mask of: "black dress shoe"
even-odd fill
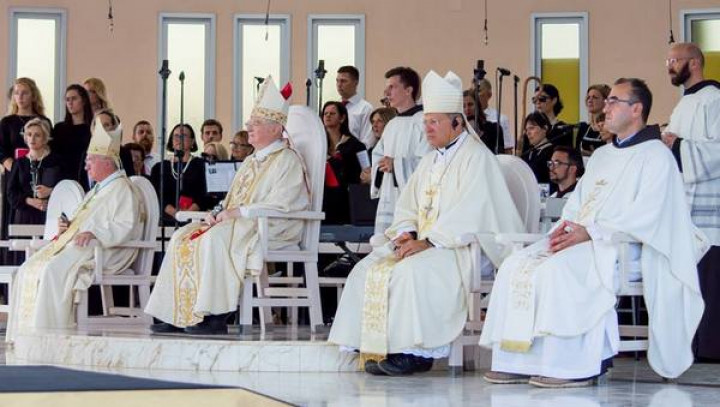
[[[389,354],[387,358],[379,362],[378,363],[378,368],[390,376],[398,376],[411,375],[416,371],[415,358],[413,355],[405,354],[399,353],[401,354]]]
[[[156,323],[150,326],[151,331],[154,333],[173,333],[184,332],[184,329],[170,324],[168,323],[163,322],[159,323]]]
[[[373,360],[369,360],[365,362],[364,368],[365,372],[370,374],[373,375],[379,376],[383,376],[387,375],[385,372],[380,369],[377,362]]]
[[[426,358],[418,356],[414,356],[415,371],[413,372],[418,373],[423,373],[428,371],[432,369],[433,364],[434,360],[431,358]]]
[[[201,322],[196,325],[187,327],[184,330],[185,333],[197,335],[209,335],[228,334],[228,330],[226,320],[229,314],[222,314],[220,315],[207,315]]]

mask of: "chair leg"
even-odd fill
[[[305,279],[308,296],[310,303],[309,311],[310,317],[311,332],[315,333],[317,327],[323,325],[323,321],[322,306],[320,298],[319,280],[318,273],[317,262],[305,262]]]
[[[247,334],[252,332],[252,310],[253,288],[253,276],[246,276],[243,281],[243,285],[242,294],[239,303],[239,318],[241,333]]]
[[[77,324],[78,328],[83,328],[88,326],[89,318],[88,312],[89,304],[88,299],[89,295],[87,290],[83,290],[78,292],[79,298],[80,300],[78,304],[76,304],[76,312]]]
[[[268,278],[267,269],[264,269],[256,279],[257,295],[258,298],[265,298],[265,289],[269,287],[269,283]],[[271,310],[271,306],[266,306],[258,305],[261,331],[264,332],[267,324],[273,322]]]
[[[448,363],[450,370],[453,374],[462,372],[464,358],[463,353],[464,347],[462,341],[462,333],[459,337],[454,340],[451,344],[451,348]]]
[[[101,285],[100,288],[101,292],[101,296],[103,311],[103,315],[106,316],[110,315],[110,311],[114,306],[114,300],[112,290],[112,286]]]
[[[298,307],[290,307],[289,312],[289,316],[290,320],[289,323],[293,329],[297,329],[298,325],[299,314],[298,311]],[[287,271],[288,277],[294,277],[294,263],[288,261],[287,266]],[[296,284],[292,286],[297,286]]]

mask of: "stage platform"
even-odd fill
[[[179,334],[155,335],[144,329],[130,329],[114,328],[86,330],[47,330],[19,335],[7,349],[6,356],[8,364],[44,364],[109,368],[182,370],[199,371],[258,372],[353,372],[357,370],[356,355],[340,352],[338,347],[327,342],[328,328],[324,329],[312,336],[308,327],[294,329],[284,326],[272,326],[263,333],[257,327],[251,335],[240,335],[236,329],[231,329],[230,334],[206,336]]]

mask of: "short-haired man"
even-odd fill
[[[393,216],[397,198],[417,166],[420,160],[430,149],[427,142],[422,122],[423,116],[422,106],[415,103],[420,95],[420,77],[411,67],[395,67],[385,73],[386,83],[384,94],[390,105],[398,111],[398,115],[387,123],[382,137],[373,150],[372,161],[371,198],[379,198],[375,226],[375,234],[383,234],[393,221]]]
[[[222,124],[218,121],[214,119],[206,119],[201,126],[201,137],[204,144],[212,142],[222,142],[223,132],[223,128]]]
[[[703,73],[704,63],[704,55],[697,45],[690,43],[677,43],[670,48],[666,62],[668,73],[673,86],[682,86],[684,90],[683,96],[675,107],[662,138],[674,154],[683,177],[694,223],[707,235],[711,243],[710,249],[699,265],[700,284],[706,304],[705,312],[696,336],[695,351],[698,358],[720,360],[720,213],[717,209],[720,204],[720,83],[713,80],[705,80]]]
[[[244,278],[249,273],[260,273],[264,264],[257,220],[248,218],[247,210],[258,207],[288,212],[307,209],[310,201],[302,160],[283,140],[283,129],[287,122],[288,103],[269,76],[263,84],[247,125],[250,143],[257,149],[252,157],[244,161],[237,172],[219,213],[207,215],[204,223],[192,223],[175,232],[162,263],[153,291],[145,311],[163,322],[151,327],[154,332],[171,332],[184,330],[189,333],[202,334],[216,334],[227,333],[226,318],[237,308]],[[303,220],[274,219],[269,221],[268,231],[269,249],[274,250],[299,244],[303,230]]]
[[[329,338],[329,342],[360,350],[366,372],[377,375],[406,375],[430,370],[434,359],[448,356],[451,342],[461,333],[467,320],[468,309],[469,265],[472,261],[469,247],[459,243],[460,236],[481,231],[513,233],[523,230],[522,223],[513,203],[496,159],[469,127],[462,113],[462,86],[460,78],[451,71],[442,78],[432,70],[423,81],[425,106],[424,123],[428,142],[435,150],[424,157],[397,201],[395,221],[382,237],[386,244],[378,246],[351,271],[339,305]],[[482,243],[482,251],[496,264],[500,263],[502,250],[493,243]]]
[[[659,375],[669,378],[679,377],[693,362],[691,342],[703,311],[696,268],[697,258],[704,248],[702,233],[693,226],[685,197],[682,180],[672,155],[661,142],[659,127],[646,125],[652,102],[652,95],[643,80],[620,78],[613,86],[604,109],[606,116],[605,126],[617,136],[613,144],[597,149],[591,157],[588,169],[567,202],[562,217],[548,237],[508,257],[502,265],[495,281],[480,344],[492,348],[492,370],[484,376],[491,383],[528,383],[541,387],[577,387],[590,385],[606,371],[619,346],[618,322],[615,307],[619,276],[617,267],[618,247],[612,238],[614,232],[624,233],[639,241],[628,250],[641,265],[645,298],[648,307],[650,336],[648,358],[651,366]]]
[[[139,120],[133,128],[133,133],[132,138],[133,142],[138,144],[144,149],[144,174],[148,175],[152,172],[152,167],[159,161],[158,157],[153,153],[154,137],[154,131],[152,126],[147,120]]]
[[[139,239],[142,234],[143,213],[140,199],[131,182],[119,168],[121,137],[120,125],[110,131],[104,129],[98,116],[92,123],[92,135],[85,162],[85,168],[94,185],[70,219],[59,218],[59,235],[49,244],[29,258],[18,270],[12,293],[10,318],[6,339],[11,340],[22,331],[35,328],[56,329],[71,328],[74,324],[73,303],[76,290],[86,290],[92,281],[92,269],[87,266],[94,263],[94,249],[88,245],[94,240],[105,249],[103,271],[111,275],[122,271],[136,258],[137,249],[113,248],[126,242]]]
[[[584,170],[583,160],[579,151],[566,146],[556,146],[550,160],[547,164],[548,168],[550,181],[557,185],[557,190],[550,196],[556,198],[563,198],[575,189],[578,179],[583,176]]]
[[[370,115],[373,110],[372,105],[356,93],[359,82],[359,72],[357,68],[353,66],[343,66],[338,69],[336,79],[336,88],[348,112],[349,128],[352,135],[365,144],[368,149],[372,148],[378,141],[374,136],[370,119]]]
[[[489,101],[492,96],[492,84],[486,79],[482,79],[479,83],[479,91],[477,96],[481,109],[484,111],[487,122],[498,123],[498,112],[496,108],[491,107]],[[500,127],[502,128],[505,153],[511,154],[515,144],[515,140],[510,130],[509,118],[503,114],[500,117]]]

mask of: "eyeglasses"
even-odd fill
[[[634,104],[639,103],[639,101],[630,99],[621,99],[617,97],[613,96],[612,96],[604,100],[606,106],[611,107],[619,102],[626,103],[629,105],[633,105]]]
[[[677,58],[669,58],[665,60],[666,67],[671,67],[669,66],[674,65],[678,62],[682,60],[688,60],[693,58],[685,57],[679,57]]]
[[[547,161],[547,167],[550,168],[559,167],[557,166],[565,165],[569,166],[572,164],[569,162],[564,162],[556,160],[551,160]]]
[[[539,97],[534,97],[530,100],[532,100],[532,103],[539,103],[537,102],[543,103],[547,102],[549,99],[549,97],[547,96],[537,96]]]

